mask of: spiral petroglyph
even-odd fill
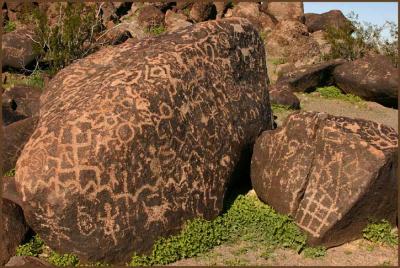
[[[263,42],[251,24],[245,19],[234,18],[202,23],[172,33],[145,39],[140,42],[128,41],[118,46],[105,48],[62,69],[50,82],[42,96],[39,121],[36,129],[24,148],[17,164],[16,182],[27,222],[52,249],[64,252],[75,253],[83,259],[100,260],[117,263],[129,260],[133,251],[140,253],[150,250],[156,238],[178,232],[185,221],[196,217],[213,218],[221,211],[225,192],[230,177],[244,147],[251,145],[262,131],[272,128],[271,115],[267,86],[267,75]]]

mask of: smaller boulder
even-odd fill
[[[303,2],[267,2],[266,12],[273,16],[275,18],[279,21],[288,20],[296,20],[302,22],[303,22],[304,8]],[[263,9],[265,10],[264,6]]]
[[[206,2],[195,2],[190,9],[189,18],[195,22],[201,22],[205,21],[209,19],[215,19],[216,15],[216,8],[212,2]]]
[[[394,225],[397,213],[397,192],[398,134],[393,128],[370,121],[329,115],[325,113],[307,112],[298,112],[290,115],[282,127],[271,131],[264,131],[255,143],[251,165],[251,178],[254,189],[260,199],[270,205],[280,213],[289,215],[294,218],[297,225],[308,233],[308,241],[310,245],[336,246],[362,237],[362,231],[371,219],[387,219]]]
[[[153,27],[159,26],[164,24],[164,13],[161,12],[161,10],[151,5],[147,5],[143,7],[137,12],[139,13],[138,18],[138,22],[143,28],[148,30],[149,29]]]
[[[343,14],[340,10],[331,10],[331,11],[324,13],[321,14],[309,13],[304,14],[305,20],[305,24],[308,28],[309,32],[314,32],[322,30],[322,31],[326,31],[331,27],[336,28],[340,28],[349,27],[349,30],[352,30],[351,23]]]
[[[29,139],[33,132],[35,128],[38,121],[38,117],[36,116],[20,120],[4,127],[3,153],[3,171],[6,172],[14,168],[21,152],[24,146]]]
[[[38,267],[53,267],[52,265],[36,257],[28,256],[13,256],[5,266],[19,266]]]
[[[177,13],[171,10],[167,10],[166,14],[165,15],[165,24],[168,32],[172,32],[185,27],[192,25],[192,23],[186,20],[189,19],[185,15],[181,13]]]
[[[34,51],[33,46],[35,37],[33,31],[27,28],[21,28],[5,34],[4,34],[2,38],[2,50],[3,48],[2,57],[2,63],[3,67],[11,67],[21,69],[32,63],[37,55]]]
[[[316,87],[321,86],[331,85],[334,81],[332,71],[333,73],[334,68],[345,63],[346,61],[341,59],[337,59],[322,63],[306,66],[285,73],[278,78],[277,83],[282,84],[287,84],[287,89],[293,92],[310,92],[314,91]]]
[[[25,237],[28,232],[29,228],[26,223],[24,217],[22,209],[18,205],[11,201],[3,198],[2,203],[2,213],[1,215],[3,227],[4,228],[0,234],[0,266],[6,264],[13,255],[15,255],[16,248],[24,241]],[[5,177],[2,182],[6,185],[11,178]]]
[[[398,98],[399,76],[398,70],[386,56],[380,55],[369,55],[365,57],[336,67],[333,72],[333,76],[336,84],[342,91],[356,95],[366,100],[376,102],[388,107],[397,108],[398,104]]]
[[[283,84],[276,84],[269,87],[269,95],[271,104],[283,105],[288,107],[291,109],[300,109],[300,101],[296,95],[291,91],[287,89],[287,85]]]
[[[14,111],[27,117],[30,117],[35,115],[39,112],[41,91],[40,89],[35,87],[24,85],[17,85],[12,88],[3,94],[2,105],[5,106],[10,106]]]
[[[242,17],[247,19],[260,31],[267,33],[271,32],[277,23],[276,20],[269,15],[260,11],[260,4],[255,2],[238,2],[230,12],[226,14],[226,17]]]

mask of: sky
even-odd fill
[[[304,2],[304,13],[323,13],[335,9],[341,10],[344,15],[348,14],[352,11],[359,15],[359,22],[367,22],[381,26],[387,21],[398,22],[398,6],[397,2],[355,2]],[[384,33],[385,37],[389,33]]]

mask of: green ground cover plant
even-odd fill
[[[363,231],[363,237],[367,240],[375,243],[384,244],[391,246],[394,246],[398,244],[398,236],[397,232],[392,231],[392,227],[388,221],[386,220],[382,220],[379,222],[373,222],[367,225],[367,226]]]
[[[354,103],[359,103],[363,101],[361,98],[352,94],[343,94],[340,90],[340,89],[334,86],[328,86],[324,87],[320,87],[316,89],[316,93],[317,91],[320,95],[322,97],[329,99],[337,99]]]
[[[306,247],[303,251],[304,256],[307,258],[312,258],[312,259],[324,257],[326,254],[326,248],[321,246],[317,246],[319,247]]]
[[[6,33],[14,31],[16,28],[16,23],[10,20],[9,20],[5,23],[4,28],[4,32]]]

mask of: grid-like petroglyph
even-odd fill
[[[25,147],[17,164],[16,182],[23,202],[24,212],[31,227],[53,248],[66,250],[92,260],[125,261],[129,259],[133,250],[143,252],[150,249],[155,239],[178,231],[186,220],[197,217],[212,218],[220,212],[227,183],[243,148],[254,141],[261,131],[272,127],[267,86],[266,68],[263,42],[248,21],[237,18],[200,23],[174,33],[146,39],[140,42],[128,41],[118,46],[106,48],[74,63],[59,72],[49,84],[42,97],[39,124]]]
[[[252,161],[252,182],[259,197],[279,211],[291,215],[299,226],[311,234],[315,241],[330,243],[339,243],[332,237],[328,239],[324,236],[338,230],[338,225],[342,229],[349,227],[344,224],[352,217],[355,222],[361,222],[366,221],[368,217],[381,217],[379,210],[373,207],[385,207],[384,211],[385,217],[392,217],[396,212],[395,198],[396,194],[396,180],[393,171],[396,167],[397,134],[395,130],[383,125],[365,120],[331,116],[323,113],[304,112],[291,115],[281,129],[266,132],[257,140]]]

